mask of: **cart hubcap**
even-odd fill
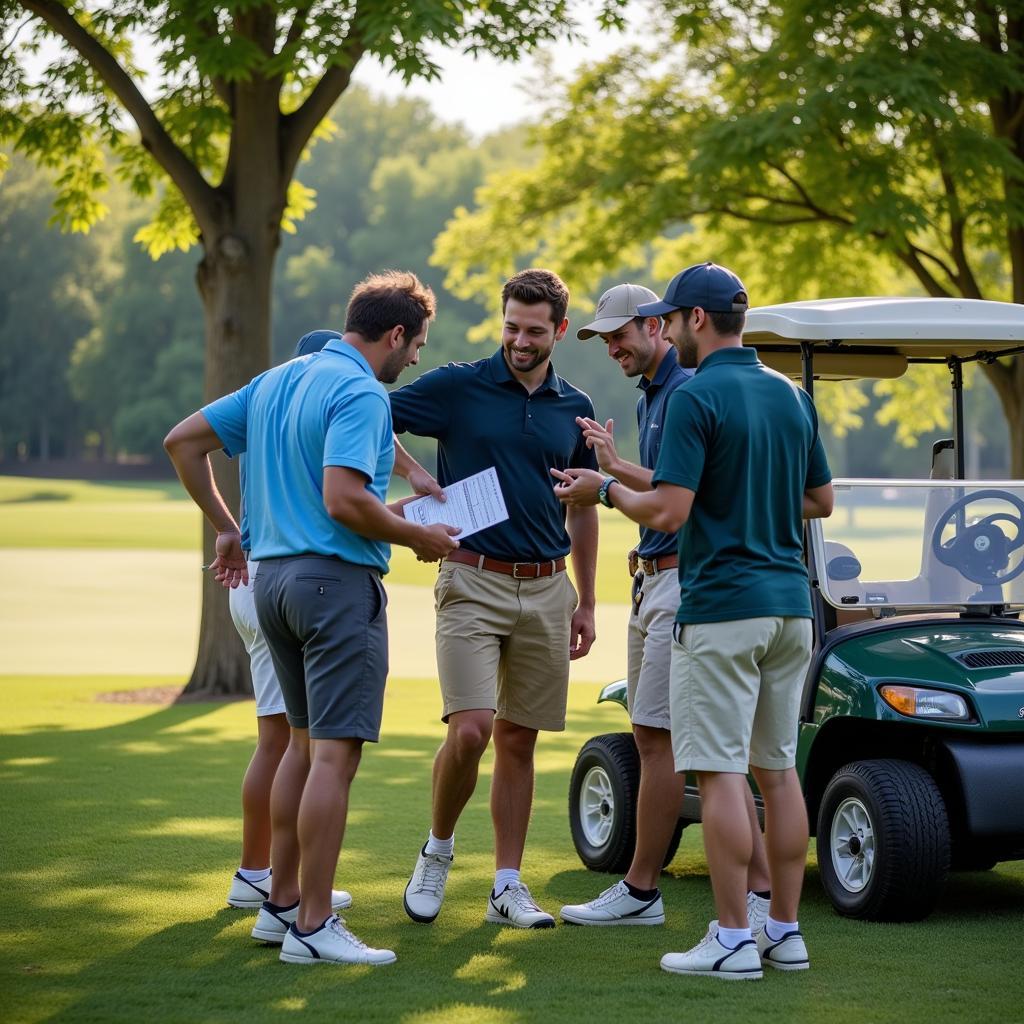
[[[830,840],[830,850],[833,867],[839,881],[846,890],[852,893],[860,893],[868,884],[873,872],[875,856],[875,840],[872,821],[864,804],[858,798],[848,798],[839,805],[832,820]]]
[[[607,843],[613,828],[615,812],[615,801],[611,781],[606,769],[600,766],[595,766],[588,771],[584,777],[579,796],[579,817],[585,839],[591,846],[600,847]]]

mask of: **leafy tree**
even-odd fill
[[[197,279],[204,312],[206,343],[204,395],[209,399],[235,388],[268,365],[272,270],[282,234],[312,206],[313,194],[294,179],[300,161],[363,56],[377,56],[407,79],[439,73],[428,52],[435,43],[511,59],[567,30],[567,0],[526,0],[481,4],[460,0],[410,0],[398,5],[377,0],[290,0],[116,0],[8,0],[0,6],[0,140],[11,140],[19,151],[58,172],[56,207],[62,225],[83,231],[103,216],[102,191],[108,177],[103,152],[114,153],[117,174],[141,194],[160,193],[156,217],[138,236],[154,256],[174,248],[202,247]],[[198,658],[188,689],[194,692],[244,692],[248,685],[247,661],[233,634],[223,594],[206,579]],[[159,72],[145,83],[134,56],[133,38],[142,34],[154,45]],[[55,52],[38,74],[29,67],[44,42]],[[226,493],[237,498],[237,486],[220,467]],[[604,0],[606,20],[615,20],[616,0]],[[213,539],[206,530],[205,553],[210,557]]]
[[[543,240],[525,256],[551,263],[584,288],[608,271],[645,267],[644,241],[654,238],[654,265],[659,278],[710,253],[740,270],[757,302],[843,294],[919,291],[934,296],[986,297],[1024,302],[1024,8],[1009,2],[801,0],[776,5],[757,0],[709,0],[700,4],[675,1],[662,7],[662,33],[674,43],[655,54],[630,49],[587,70],[555,94],[535,137],[544,154],[537,166],[493,180],[479,192],[477,211],[462,210],[438,243],[435,258],[449,269],[449,284],[464,297],[485,291],[523,255],[507,248],[508,237]],[[1024,358],[982,366],[1000,401],[1011,431],[1013,476],[1024,476]],[[834,414],[840,425],[856,422],[865,397],[850,389]],[[913,419],[906,391],[886,385],[888,414]],[[946,390],[939,367],[931,387]]]

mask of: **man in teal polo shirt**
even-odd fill
[[[226,587],[246,582],[248,575],[238,528],[214,484],[207,454],[220,447],[230,456],[247,453],[246,499],[250,516],[251,559],[261,562],[254,586],[258,619],[273,658],[292,734],[272,787],[271,893],[257,921],[282,942],[280,957],[285,962],[391,963],[393,952],[368,948],[332,913],[332,885],[347,813],[348,792],[365,742],[378,740],[387,668],[386,598],[380,579],[387,570],[391,542],[408,545],[424,561],[438,560],[457,546],[446,526],[417,527],[383,501],[395,456],[389,402],[381,382],[393,383],[405,367],[416,363],[435,309],[433,293],[413,275],[391,271],[360,282],[349,301],[343,338],[330,340],[321,352],[277,366],[175,426],[164,442],[182,482],[217,531],[215,573]]]
[[[796,920],[808,841],[806,810],[794,766],[800,695],[811,654],[811,606],[802,550],[802,519],[831,514],[831,480],[810,398],[787,379],[762,365],[754,350],[741,346],[747,295],[738,276],[710,262],[685,269],[670,282],[663,301],[639,306],[639,315],[663,316],[663,333],[677,349],[681,366],[698,367],[693,381],[672,394],[651,492],[634,492],[612,477],[575,470],[555,471],[557,495],[569,505],[599,500],[641,524],[658,530],[679,530],[681,604],[676,619],[671,678],[671,719],[676,771],[695,771],[701,791],[705,846],[718,914],[703,940],[689,952],[665,954],[660,965],[668,972],[736,979],[761,978],[762,963],[785,971],[806,968],[810,961]],[[765,799],[767,849],[771,879],[771,905],[765,927],[751,936],[745,897],[753,835],[744,807],[748,765]]]

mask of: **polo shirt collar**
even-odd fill
[[[662,387],[667,381],[678,359],[675,347],[671,345],[659,364],[654,376],[650,381],[642,375],[637,387],[645,391]]]
[[[374,376],[374,373],[368,362],[359,350],[342,339],[331,338],[321,351],[330,352],[352,359],[370,376]]]
[[[759,361],[757,352],[754,348],[746,346],[734,346],[717,350],[705,358],[698,366],[696,372],[700,373],[709,366],[723,364],[730,364],[753,365]]]
[[[491,373],[494,380],[499,383],[513,382],[521,387],[521,383],[512,375],[504,356],[503,349],[500,345],[489,361]],[[544,381],[536,391],[550,390],[559,395],[563,393],[560,380],[554,370],[553,365],[549,362],[547,374]]]

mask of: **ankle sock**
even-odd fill
[[[447,839],[438,839],[431,830],[428,834],[428,838],[425,848],[426,855],[453,857],[454,847],[454,833]]]
[[[644,901],[649,901],[655,899],[659,894],[659,890],[656,886],[653,890],[642,890],[634,886],[624,879],[623,881],[631,897],[637,900]]]
[[[752,894],[764,900],[770,901],[771,893],[770,888],[765,890],[749,890]]]
[[[496,869],[494,888],[495,895],[499,895],[510,885],[520,883],[520,873],[519,869],[502,868]]]
[[[768,938],[773,941],[778,941],[782,939],[784,935],[790,932],[799,930],[798,922],[780,922],[768,916],[765,927],[765,933]]]
[[[730,929],[719,926],[717,933],[717,937],[720,944],[729,949],[734,949],[745,941],[751,940],[752,936],[750,928],[738,928]]]
[[[239,876],[248,882],[253,883],[266,880],[271,874],[271,870],[269,867],[256,869],[247,869],[240,867],[237,872]]]

